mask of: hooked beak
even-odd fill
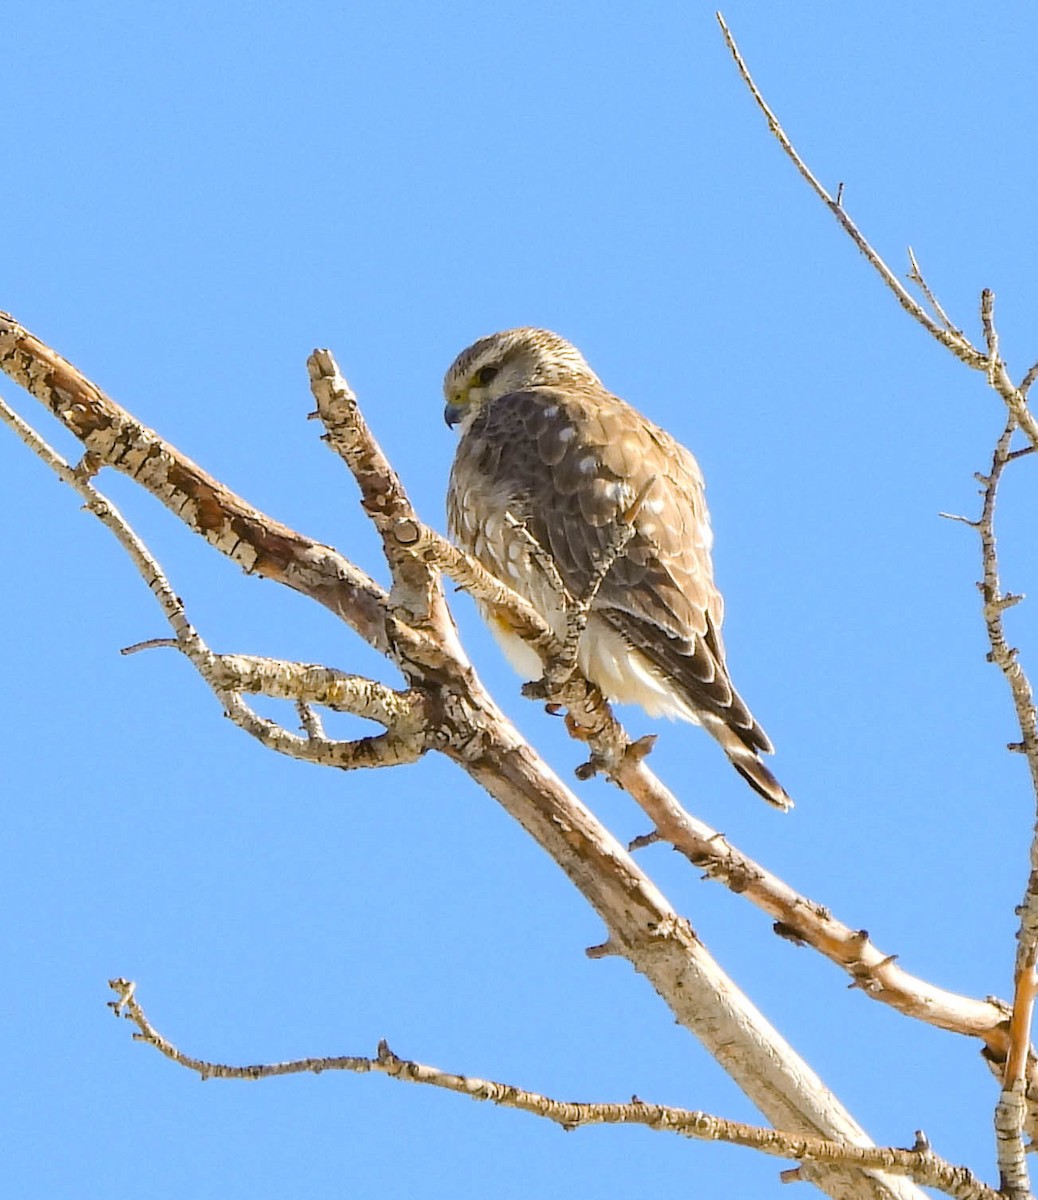
[[[461,421],[465,411],[464,406],[455,404],[449,402],[445,405],[444,412],[444,419],[447,425],[452,428]]]

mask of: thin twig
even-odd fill
[[[986,368],[989,384],[997,391],[997,380],[1000,368],[1005,369],[999,355],[999,339],[994,320],[994,306],[995,298],[992,289],[984,289],[981,294],[980,309],[982,328],[987,349],[987,357]]]
[[[911,270],[907,277],[919,287],[939,320],[949,332],[960,338],[964,337],[963,331],[954,325],[931,289],[922,273],[911,245],[907,249]]]
[[[716,13],[717,19],[730,52],[744,82],[768,122],[770,130],[786,154],[817,196],[823,201],[905,310],[940,343],[971,368],[984,371],[990,382],[1032,445],[1038,446],[1038,421],[1028,408],[1026,401],[1027,391],[1038,375],[1038,363],[1029,370],[1019,386],[1014,385],[1003,362],[995,355],[980,350],[939,309],[936,321],[908,292],[882,258],[853,223],[842,204],[842,195],[835,200],[814,175],[796,150],[756,85],[721,14]],[[994,298],[987,292],[988,302]]]
[[[257,1080],[298,1073],[319,1073],[332,1070],[382,1074],[398,1080],[436,1087],[550,1120],[568,1130],[599,1124],[637,1125],[698,1140],[717,1141],[752,1148],[769,1155],[807,1163],[845,1165],[903,1175],[924,1186],[933,1187],[958,1200],[999,1200],[998,1193],[980,1181],[967,1167],[955,1166],[935,1154],[927,1145],[909,1150],[891,1147],[864,1147],[842,1142],[793,1134],[725,1119],[703,1112],[647,1103],[635,1097],[628,1103],[565,1102],[508,1084],[449,1072],[395,1055],[384,1040],[379,1043],[376,1057],[346,1056],[311,1057],[287,1062],[238,1066],[202,1060],[182,1052],[150,1023],[137,999],[135,983],[118,978],[109,982],[117,997],[109,1007],[138,1027],[135,1038],[152,1046],[170,1060],[206,1078]]]
[[[176,638],[163,638],[157,637],[144,640],[121,648],[119,653],[124,656],[130,656],[150,649],[163,648],[180,649]]]
[[[744,82],[767,121],[770,129],[783,150],[815,193],[825,204],[858,248],[878,273],[904,309],[939,341],[965,362],[974,367],[984,367],[985,357],[962,335],[931,317],[903,286],[898,278],[858,229],[847,213],[842,203],[833,198],[812,172],[795,148],[755,83],[722,15],[717,12],[716,17],[731,55]]]
[[[1009,685],[1021,732],[1024,751],[1028,760],[1034,792],[1038,799],[1038,722],[1031,685],[1019,661],[1017,651],[1009,646],[1006,639],[1003,618],[1004,611],[1019,602],[1020,597],[1001,592],[997,544],[994,525],[998,487],[1006,465],[1014,457],[1009,448],[1017,424],[1011,415],[997,444],[988,475],[979,477],[983,487],[983,502],[981,515],[977,524],[981,540],[983,575],[978,586],[983,599],[983,613],[990,646],[990,657],[1003,673]]]
[[[1035,362],[1027,371],[1023,377],[1019,386],[1020,393],[1026,398],[1032,385],[1038,377],[1038,362]]]
[[[507,510],[504,516],[505,522],[526,545],[534,562],[547,578],[553,591],[561,597],[567,597],[569,593],[552,556],[530,531],[527,524]]]
[[[989,384],[1002,398],[1011,417],[1028,439],[1032,447],[1038,448],[1038,421],[1027,405],[1026,394],[1030,384],[1030,370],[1019,388],[1013,384],[1004,361],[1000,355],[999,339],[994,317],[995,296],[993,290],[985,288],[981,293],[980,304],[981,322],[987,350],[984,365]]]

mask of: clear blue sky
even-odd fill
[[[4,62],[3,277],[0,302],[134,412],[263,509],[385,575],[349,479],[309,422],[304,356],[317,344],[333,348],[424,516],[438,525],[454,438],[441,423],[440,376],[457,351],[481,334],[514,324],[546,324],[576,341],[604,379],[695,449],[708,477],[733,676],[780,749],[773,766],[798,803],[788,818],[765,809],[700,731],[664,727],[655,763],[692,809],[921,975],[974,995],[1009,993],[1014,924],[1033,812],[1004,685],[984,659],[975,538],[937,511],[976,512],[975,482],[1003,420],[993,395],[909,322],[780,153],[736,77],[708,7],[683,3],[207,4],[18,4]],[[237,1062],[372,1051],[380,1036],[405,1055],[573,1099],[646,1098],[754,1120],[753,1110],[625,963],[584,958],[604,931],[553,865],[456,769],[433,758],[407,770],[342,776],[275,758],[230,726],[185,662],[166,650],[122,659],[118,647],[165,632],[157,607],[113,541],[10,435],[1,438],[0,496],[5,509],[4,846],[3,1188],[9,1195],[172,1198],[507,1197],[774,1194],[780,1162],[627,1129],[571,1133],[434,1091],[348,1076],[205,1085],[133,1041],[105,1009],[108,976],[132,976],[157,1026],[192,1053]],[[980,288],[995,288],[1004,350],[1017,375],[1038,355],[1033,70],[1038,14],[1031,5],[855,5],[730,4],[726,13],[760,84],[814,167],[899,271],[910,243],[948,309],[972,332]],[[990,1178],[993,1083],[971,1043],[908,1022],[848,988],[835,967],[774,937],[767,919],[657,846],[642,860],[728,969],[878,1140],[910,1145],[915,1128]],[[296,657],[394,677],[332,618],[270,584],[246,579],[121,480],[107,476],[215,649]],[[554,764],[568,773],[581,754],[519,691],[464,598],[458,615],[478,668]],[[1004,488],[1005,585],[1034,590],[1034,466],[1024,459]],[[616,790],[594,783],[585,798],[623,839],[646,831],[646,819]],[[1038,628],[1034,601],[1010,614],[1011,633],[1038,674]],[[35,418],[34,404],[5,382],[2,393]]]

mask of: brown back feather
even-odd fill
[[[734,689],[727,673],[721,630],[724,604],[711,575],[709,522],[701,473],[693,456],[663,430],[602,387],[589,383],[565,388],[538,387],[504,396],[487,405],[463,437],[451,481],[448,517],[456,535],[463,531],[458,499],[474,481],[493,492],[549,554],[572,597],[583,595],[625,512],[650,478],[656,477],[635,520],[635,534],[602,583],[592,607],[675,684],[695,713],[720,720],[750,751],[771,751],[770,742]]]

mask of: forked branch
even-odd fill
[[[234,723],[272,750],[311,763],[347,769],[395,765],[416,761],[426,749],[420,696],[396,692],[374,681],[316,666],[240,656],[215,655],[189,621],[184,605],[156,559],[115,505],[99,492],[92,481],[99,467],[89,452],[75,469],[0,398],[0,419],[15,431],[25,444],[84,499],[86,508],[115,535],[157,601],[175,636],[171,639],[155,639],[143,645],[173,645],[187,657]],[[383,735],[348,741],[328,739],[314,729],[302,737],[254,711],[241,697],[248,692],[320,704],[380,722],[387,728]]]
[[[386,595],[336,554],[271,521],[272,539],[263,517],[127,414],[65,362],[8,318],[0,318],[0,365],[37,395],[87,446],[88,476],[106,464],[133,476],[197,532],[204,533],[225,552],[333,607],[398,665],[411,686],[402,695],[422,698],[422,746],[439,749],[471,775],[554,859],[606,924],[610,946],[649,980],[684,1026],[694,1033],[775,1126],[805,1136],[869,1145],[866,1135],[805,1062],[796,1055],[722,971],[693,932],[620,845],[528,745],[486,693],[461,650],[436,576],[426,588],[403,562],[394,569],[394,590]],[[888,1200],[917,1194],[909,1181],[854,1166],[804,1162],[802,1173],[835,1198]],[[299,738],[252,715],[254,733],[276,748],[324,740],[318,716],[307,700],[298,701],[305,737]],[[400,489],[391,495],[385,535],[401,546],[400,530],[421,525]],[[330,357],[312,360],[348,424],[352,407]],[[380,452],[363,424],[355,421],[357,463],[377,463]],[[248,660],[238,663],[240,679],[273,683],[279,672]],[[220,666],[215,655],[209,667],[225,682],[234,661]],[[377,468],[361,485],[362,493],[376,482]],[[587,708],[609,713],[600,696]],[[230,694],[228,707],[245,704],[240,694]],[[356,689],[345,685],[341,693],[356,699]]]

